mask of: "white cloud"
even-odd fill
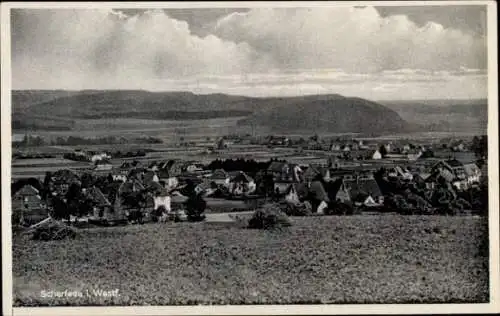
[[[376,9],[372,7],[357,8],[351,7],[332,7],[324,8],[255,9],[245,13],[234,13],[218,21],[214,31],[219,36],[227,40],[242,42],[247,42],[254,47],[271,55],[276,66],[282,68],[298,67],[303,68],[341,68],[349,72],[373,72],[389,69],[409,68],[414,69],[446,70],[457,69],[462,65],[472,68],[484,68],[486,64],[485,40],[454,29],[446,29],[442,25],[432,22],[420,27],[403,15],[381,17]]]
[[[114,89],[187,90],[202,93],[218,92],[261,96],[272,95],[294,95],[320,93],[333,93],[377,99],[435,98],[452,97],[461,98],[486,96],[486,79],[484,59],[485,47],[483,40],[453,29],[447,29],[433,22],[419,28],[404,15],[381,17],[374,8],[345,8],[294,9],[258,9],[243,13],[233,13],[219,20],[212,35],[201,37],[192,34],[188,23],[168,17],[163,11],[154,10],[130,17],[114,11],[80,10],[21,10],[24,36],[20,37],[13,59],[13,86],[17,89]]]

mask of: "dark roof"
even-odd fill
[[[109,200],[107,198],[102,192],[99,188],[93,187],[95,188],[90,188],[88,192],[88,196],[92,199],[93,202],[100,206],[110,206],[111,204]]]
[[[79,178],[77,174],[73,171],[69,169],[63,169],[56,171],[52,176],[55,180],[56,182],[69,183],[75,182],[79,181]]]
[[[453,168],[454,167],[462,167],[463,165],[463,163],[456,159],[449,159],[451,160],[447,160],[446,163]]]
[[[140,191],[145,189],[144,187],[139,181],[135,180],[130,180],[132,181],[127,181],[121,184],[118,191],[119,191],[119,194],[125,193],[132,192]]]
[[[228,174],[225,170],[221,169],[217,169],[211,174],[210,178],[213,179],[224,179],[228,178],[229,175]]]
[[[35,196],[39,194],[39,192],[36,188],[29,184],[26,184],[19,190],[14,194],[17,195],[31,195]]]
[[[149,182],[154,182],[153,180],[155,175],[157,174],[153,171],[146,171],[144,174],[143,182],[147,184],[151,183]]]
[[[362,194],[368,194],[374,197],[382,196],[381,190],[380,189],[377,183],[374,179],[368,179],[366,180],[361,180],[347,181],[347,180],[344,182],[346,185],[349,191],[350,191],[351,197],[355,198],[357,195]]]
[[[328,202],[329,201],[328,194],[327,194],[325,189],[320,181],[313,181],[310,186],[309,189],[310,194],[315,198],[318,200],[324,201]]]
[[[284,168],[289,164],[285,162],[282,162],[272,161],[267,170],[269,171],[276,172],[282,172]]]
[[[307,196],[309,192],[309,189],[305,183],[292,183],[289,187],[286,192],[287,194],[290,193],[291,190],[295,190],[296,191],[299,198],[303,198]]]
[[[244,182],[248,183],[252,181],[253,181],[253,179],[245,173],[242,171],[238,171],[237,174],[232,176],[230,181],[233,182]]]

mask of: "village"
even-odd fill
[[[125,158],[109,151],[87,151],[77,148],[71,153],[64,154],[64,160],[86,161],[90,167],[48,170],[38,177],[15,178],[12,182],[12,208],[13,224],[31,226],[50,218],[68,222],[104,225],[166,221],[205,221],[205,214],[248,212],[268,203],[277,204],[288,216],[323,215],[338,215],[393,212],[403,214],[441,214],[456,215],[466,212],[487,214],[487,188],[486,137],[474,137],[469,140],[437,141],[422,140],[408,141],[392,140],[388,141],[328,138],[321,138],[314,134],[307,140],[283,136],[251,138],[225,136],[218,139],[213,146],[206,146],[203,159],[182,159],[156,156],[150,157],[145,153]],[[281,150],[282,156],[269,158],[247,155],[230,155],[231,148],[240,145],[264,146],[270,150]],[[286,154],[283,150],[293,150],[294,155]],[[310,156],[315,159],[299,159]]]

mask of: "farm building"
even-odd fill
[[[468,164],[464,164],[463,168],[464,166],[465,173],[467,177],[467,181],[469,186],[480,182],[481,175],[481,171],[478,166],[474,163],[470,163]]]
[[[154,202],[153,209],[156,210],[161,207],[164,207],[167,213],[171,212],[171,198],[166,190],[163,190],[154,196]]]
[[[94,219],[99,220],[108,219],[113,212],[112,205],[108,199],[102,192],[99,188],[93,187],[87,191],[88,196],[92,201],[94,206],[93,209],[93,215]]]
[[[303,171],[297,164],[293,164],[285,162],[281,162],[273,161],[269,166],[267,170],[268,174],[272,174],[275,182],[301,182],[302,178]]]
[[[254,193],[256,189],[256,183],[252,178],[242,171],[237,171],[229,174],[230,178],[229,183],[229,191],[235,195],[250,194]]]
[[[313,210],[314,211],[318,213],[323,213],[326,208],[328,207],[328,202],[329,204],[330,200],[326,191],[323,185],[320,181],[313,181],[310,185],[308,190],[309,194],[308,195],[309,199],[311,202]]]
[[[357,205],[363,205],[369,207],[381,205],[384,201],[384,197],[376,181],[372,179],[368,179],[366,180],[346,181],[345,180],[343,184],[345,192],[349,194],[349,200],[353,202]],[[341,193],[344,194],[344,192]]]
[[[68,190],[70,185],[74,183],[80,183],[80,180],[77,174],[73,171],[69,169],[63,169],[56,171],[52,176],[51,182],[52,182],[54,189],[54,191],[58,194],[62,195],[66,194],[67,190]]]
[[[378,149],[374,151],[371,157],[371,159],[372,159],[376,160],[384,158],[382,156],[382,155]]]
[[[325,167],[314,165],[310,165],[304,172],[302,176],[305,182],[309,183],[316,179],[317,177],[321,177],[324,181],[330,181],[331,179],[330,173],[330,169]]]
[[[387,174],[389,178],[402,180],[405,181],[409,181],[413,180],[413,175],[407,168],[399,166],[396,166],[389,169]]]
[[[309,191],[307,185],[304,183],[292,183],[289,187],[287,191],[286,190],[285,201],[287,202],[295,205],[299,203],[307,197]]]
[[[48,217],[48,212],[47,208],[45,204],[41,198],[38,190],[29,184],[24,186],[13,195],[12,200],[12,209],[13,219],[15,219],[15,222],[20,223],[24,222],[26,223],[33,224],[38,222]]]
[[[445,160],[440,161],[434,165],[431,169],[431,173],[438,174],[443,177],[446,181],[451,183],[453,186],[459,190],[466,190],[469,186],[468,176],[467,175],[464,166],[461,162],[456,159]],[[438,177],[431,177],[428,179],[436,181]]]
[[[229,187],[230,181],[230,176],[225,170],[221,169],[217,169],[207,178],[211,181],[217,184],[218,185],[222,185],[226,187]]]

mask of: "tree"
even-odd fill
[[[385,145],[382,144],[379,148],[379,151],[382,157],[386,157],[388,153],[386,148]]]
[[[185,203],[186,203],[186,208],[187,212],[186,213],[188,220],[189,221],[202,221],[205,219],[205,215],[203,214],[206,208],[206,202],[203,198],[201,194],[192,194]]]

